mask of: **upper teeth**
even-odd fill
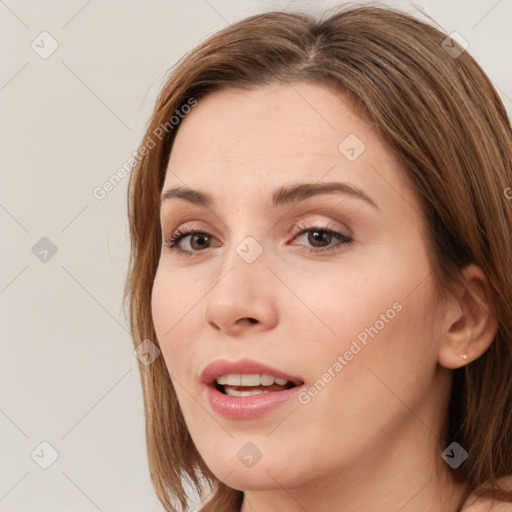
[[[247,386],[257,386],[261,385],[265,386],[269,386],[275,383],[280,385],[284,385],[289,381],[286,379],[280,378],[269,375],[255,374],[230,374],[217,377],[216,381],[220,385]]]

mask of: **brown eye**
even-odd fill
[[[311,246],[310,247],[309,253],[318,253],[335,249],[349,245],[353,240],[342,233],[326,227],[317,227],[313,226],[308,228],[304,226],[298,226],[295,238],[299,238],[307,233],[306,243]],[[334,241],[339,242],[333,245],[332,245]]]
[[[196,230],[179,229],[175,231],[163,245],[167,247],[171,251],[175,252],[179,254],[190,255],[200,252],[206,248],[208,248],[208,244],[212,238],[209,234]],[[189,245],[191,249],[183,249],[181,242],[190,237]]]
[[[209,235],[207,235],[203,233],[197,233],[190,235],[191,237],[190,242],[190,246],[195,250],[200,250],[205,248],[210,238]]]
[[[315,247],[323,247],[323,245],[316,245],[318,244],[322,244],[326,242],[328,246],[331,242],[332,236],[329,232],[322,230],[309,230],[308,241],[310,243]]]

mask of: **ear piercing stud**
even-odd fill
[[[459,356],[460,357],[466,360],[467,360],[467,354],[463,354],[463,355],[458,354]]]

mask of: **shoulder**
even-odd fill
[[[512,504],[503,502],[495,501],[493,504],[492,499],[476,497],[474,493],[467,498],[461,512],[510,512],[512,509]],[[512,475],[501,478],[497,480],[499,486],[508,491],[512,492]]]

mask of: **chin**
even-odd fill
[[[303,472],[296,473],[302,465],[295,460],[289,454],[270,453],[267,458],[263,452],[259,456],[255,447],[250,445],[251,441],[232,442],[234,446],[230,449],[219,446],[219,450],[209,450],[206,456],[201,453],[203,459],[210,470],[216,477],[230,487],[241,491],[251,490],[278,489],[282,487],[291,487],[304,484],[301,480],[304,476]],[[256,440],[255,443],[264,444]],[[262,452],[266,451],[262,448]]]
[[[285,474],[286,468],[281,468],[273,467],[267,468],[263,466],[250,468],[240,467],[235,467],[227,465],[221,465],[218,467],[219,471],[214,471],[215,476],[219,479],[223,479],[223,482],[230,487],[241,491],[254,490],[260,490],[279,489],[281,486],[288,487],[289,483],[281,477]]]

